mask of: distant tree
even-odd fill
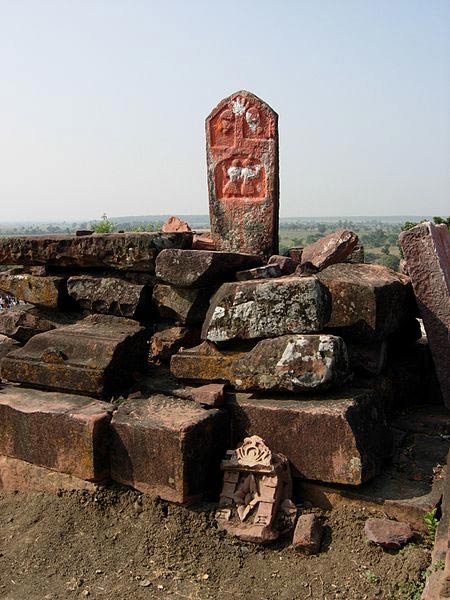
[[[109,220],[105,212],[101,217],[101,221],[96,224],[95,223],[94,229],[95,233],[112,233],[116,231],[116,227],[113,222]]]
[[[391,254],[390,253],[390,249],[388,244],[387,244],[381,248],[381,253],[387,255]]]
[[[397,256],[389,254],[389,255],[382,256],[380,260],[381,264],[395,271],[398,271],[399,267],[400,260]]]
[[[320,234],[324,234],[326,231],[327,227],[325,223],[318,223],[317,225],[317,229]]]

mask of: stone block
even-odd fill
[[[269,258],[268,265],[277,265],[281,268],[282,275],[290,275],[294,273],[296,269],[299,264],[298,262],[286,256],[274,255]]]
[[[413,538],[413,532],[409,524],[395,521],[383,518],[369,518],[366,522],[364,528],[365,535],[370,541],[387,549],[399,549]]]
[[[111,268],[136,271],[154,272],[155,258],[159,251],[166,248],[190,248],[192,241],[192,233],[168,233],[155,232],[151,233],[129,233],[99,234],[84,236],[69,235],[63,236],[44,236],[0,237],[0,264],[13,265],[42,265],[62,267],[93,268]]]
[[[62,308],[67,305],[68,299],[66,285],[66,279],[62,277],[52,276],[37,276],[26,273],[14,273],[4,272],[0,274],[0,290],[11,294],[17,299],[27,303],[52,309]]]
[[[91,315],[78,323],[36,335],[23,347],[8,354],[1,362],[1,369],[3,377],[12,382],[18,382],[33,386],[103,397],[107,397],[119,393],[131,381],[133,373],[146,368],[148,353],[148,345],[144,328],[134,321],[122,318],[103,315]]]
[[[400,243],[406,259],[408,273],[411,278],[420,313],[425,327],[445,405],[450,408],[450,257],[450,233],[445,225],[436,225],[428,221],[400,234]]]
[[[162,233],[183,232],[191,232],[191,229],[187,222],[181,220],[175,216],[170,216],[167,220],[162,226]]]
[[[281,452],[289,458],[293,476],[322,482],[358,485],[372,478],[380,472],[384,459],[390,454],[392,445],[392,434],[386,423],[382,407],[375,396],[365,390],[350,389],[325,396],[310,395],[301,401],[284,397],[256,397],[246,393],[229,394],[227,405],[231,413],[234,444],[250,433],[264,438],[269,446],[276,452]]]
[[[301,264],[309,263],[319,270],[322,270],[331,265],[343,262],[350,256],[358,241],[357,235],[350,230],[340,229],[321,238],[312,244],[304,247],[301,260]]]
[[[153,301],[157,309],[160,316],[164,319],[172,319],[183,324],[202,324],[205,318],[208,309],[211,296],[216,288],[184,288],[163,284],[157,284],[153,291]]]
[[[167,361],[182,348],[189,348],[197,345],[200,340],[200,333],[199,329],[190,327],[171,327],[169,326],[155,333],[152,337],[150,343],[150,356],[153,361]]]
[[[111,425],[113,432],[111,451],[111,477],[117,482],[131,486],[147,494],[158,496],[169,501],[183,503],[197,500],[219,484],[219,466],[228,444],[228,418],[226,412],[216,409],[205,410],[193,402],[159,394],[156,394],[148,398],[128,401],[121,405],[115,413]]]
[[[7,386],[0,389],[0,454],[25,461],[43,467],[90,481],[100,481],[109,477],[109,424],[112,412],[112,404],[80,396],[50,392],[46,392],[18,387]]]
[[[8,354],[13,350],[19,348],[20,346],[19,342],[18,342],[12,338],[0,334],[0,360]],[[1,369],[0,371],[0,378],[1,376]]]
[[[409,278],[381,265],[371,264],[353,264],[343,263],[333,265],[318,273],[317,277],[323,285],[327,287],[332,297],[332,308],[331,317],[326,326],[347,339],[352,339],[360,343],[366,341],[381,340],[400,328],[405,321],[415,316],[416,307],[411,284]]]
[[[319,517],[312,513],[308,514],[304,514],[299,517],[295,528],[292,543],[295,550],[308,554],[319,554],[323,533],[323,526]]]
[[[263,262],[261,257],[249,254],[203,250],[166,250],[159,254],[156,261],[156,275],[163,282],[178,287],[209,287],[227,281],[234,280],[237,271],[262,266]]]
[[[320,331],[329,320],[331,306],[329,292],[315,277],[291,277],[259,281],[248,281],[223,284],[212,298],[202,331],[202,338],[217,342],[223,342],[235,339],[249,339],[268,338],[297,333],[314,333]]]
[[[17,305],[6,311],[0,312],[0,334],[10,337],[21,343],[25,343],[36,334],[45,332],[55,328],[56,324],[47,317],[49,316],[30,305]]]
[[[211,234],[219,250],[262,254],[267,258],[278,251],[279,172],[278,159],[278,116],[266,103],[247,91],[239,91],[224,99],[215,107],[206,120],[207,160]]]
[[[236,272],[236,280],[241,281],[259,279],[268,279],[272,278],[281,277],[283,274],[280,267],[275,264],[270,264],[252,269],[241,271]]]
[[[351,253],[344,261],[349,263],[356,264],[365,263],[365,252],[364,247],[363,245],[358,243],[353,249]]]

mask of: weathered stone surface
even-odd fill
[[[300,515],[298,519],[294,532],[292,544],[295,550],[308,554],[315,554],[319,553],[323,534],[323,526],[321,520],[317,515],[312,513]]]
[[[157,309],[160,316],[165,319],[172,319],[183,324],[202,324],[204,320],[209,307],[209,301],[216,288],[184,288],[163,284],[157,284],[153,290],[153,301]]]
[[[301,264],[310,263],[315,267],[320,270],[324,269],[332,264],[341,263],[350,256],[358,241],[357,235],[350,230],[340,229],[321,238],[312,244],[305,246],[302,253]]]
[[[99,234],[84,236],[69,235],[61,236],[0,237],[0,264],[13,265],[47,265],[63,267],[79,267],[83,268],[102,267],[109,267],[128,270],[154,272],[155,257],[159,251],[166,248],[190,248],[192,241],[192,233],[133,233]]]
[[[202,338],[217,342],[239,339],[269,338],[294,333],[312,333],[320,331],[329,320],[330,312],[330,298],[326,288],[314,277],[305,278],[293,277],[274,279],[263,281],[248,281],[223,284],[212,298],[202,331]]]
[[[228,382],[233,379],[233,365],[237,358],[246,356],[246,352],[226,351],[220,351],[213,342],[203,341],[200,345],[190,349],[179,352],[172,357],[170,366],[171,372],[176,378],[198,381],[221,381]]]
[[[241,271],[236,272],[236,280],[241,281],[259,279],[267,279],[279,277],[283,275],[281,269],[278,265],[274,264],[269,264],[271,265],[266,265],[252,269]]]
[[[400,241],[407,263],[408,274],[411,278],[419,309],[426,331],[444,401],[446,405],[450,407],[450,261],[450,233],[445,225],[436,225],[428,221],[400,234]]]
[[[0,290],[12,294],[15,298],[31,304],[54,309],[60,308],[67,304],[67,295],[66,282],[65,278],[50,276],[42,277],[24,273],[14,273],[4,272],[0,274]]]
[[[113,435],[111,450],[111,476],[117,482],[132,486],[145,493],[159,496],[165,500],[182,503],[196,500],[216,486],[220,460],[225,453],[228,442],[228,418],[226,413],[217,409],[205,410],[193,402],[158,394],[145,399],[127,401],[115,412],[111,424]]]
[[[247,91],[238,91],[220,102],[206,120],[207,154],[211,232],[218,249],[230,251],[256,253],[268,257],[277,251],[278,241],[279,174],[278,161],[278,116],[266,103]]]
[[[144,328],[134,321],[128,319],[103,315],[91,315],[78,323],[36,335],[23,347],[10,353],[1,362],[2,376],[10,381],[23,383],[34,386],[104,397],[119,393],[123,387],[130,382],[134,372],[144,369],[147,362],[148,346]]]
[[[55,328],[55,323],[49,320],[45,314],[30,305],[17,305],[12,308],[4,312],[0,313],[0,334],[10,337],[22,343],[26,343],[29,339],[35,335]]]
[[[192,244],[192,250],[205,250],[212,251],[217,250],[216,245],[214,241],[210,236],[203,234],[194,234]]]
[[[191,398],[199,404],[214,408],[219,408],[225,403],[224,394],[225,386],[222,384],[212,383],[195,388],[191,388]]]
[[[317,274],[317,278],[327,287],[332,297],[332,308],[331,317],[327,324],[327,328],[334,329],[338,335],[361,342],[383,339],[398,329],[407,320],[415,316],[415,303],[410,280],[405,276],[395,272],[384,266],[373,264],[353,264],[343,263],[330,266]]]
[[[149,286],[129,282],[120,278],[82,275],[70,277],[67,283],[68,293],[81,308],[92,312],[132,318],[151,318],[151,290]]]
[[[157,362],[162,361],[167,361],[182,348],[189,348],[197,345],[200,340],[200,329],[189,327],[170,327],[170,326],[154,333],[150,342],[150,356],[152,360]]]
[[[299,247],[295,247],[291,248],[287,251],[287,256],[289,257],[296,262],[300,264],[302,259],[303,248],[304,247],[300,246]]]
[[[20,346],[19,342],[15,340],[4,335],[0,334],[0,360],[10,352]],[[1,375],[1,369],[0,371],[0,377]]]
[[[156,261],[156,276],[165,283],[180,287],[202,287],[209,286],[229,280],[233,280],[237,271],[257,267],[263,264],[261,257],[249,254],[200,250],[167,250],[160,253]]]
[[[365,254],[364,247],[363,245],[358,243],[353,249],[351,253],[344,261],[349,263],[356,264],[364,263],[365,261]]]
[[[79,229],[75,231],[75,235],[78,236],[83,236],[92,235],[94,234],[94,230],[88,229]]]
[[[108,454],[109,424],[112,412],[112,404],[80,396],[50,392],[46,392],[18,387],[9,386],[0,389],[0,454],[19,459],[44,467],[90,481],[101,481],[109,476],[109,458]]]
[[[286,256],[278,255],[274,255],[269,258],[268,265],[278,265],[280,268],[283,275],[289,275],[294,273],[299,263],[291,258]]]
[[[250,433],[263,437],[271,448],[289,457],[293,476],[325,482],[358,485],[370,479],[380,472],[383,461],[391,452],[392,434],[386,423],[383,411],[376,397],[366,390],[353,389],[325,396],[311,395],[301,401],[281,397],[263,398],[243,393],[228,396],[227,405],[231,413],[234,443]]]
[[[365,534],[370,541],[389,549],[399,549],[409,541],[411,540],[414,535],[409,525],[409,524],[381,518],[368,518],[364,527]]]
[[[183,232],[191,232],[190,226],[184,221],[175,216],[170,216],[167,220],[162,227],[162,233]]]

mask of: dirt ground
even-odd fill
[[[304,556],[294,552],[287,539],[267,548],[243,543],[216,529],[213,518],[213,506],[206,504],[188,508],[172,505],[128,490],[106,489],[95,492],[63,492],[58,495],[44,494],[0,493],[0,598],[10,600],[53,600],[88,597],[102,599],[185,599],[306,600],[339,598],[343,600],[419,599],[423,574],[429,563],[430,551],[420,538],[400,551],[386,551],[365,541],[362,530],[368,511],[346,508],[323,514],[325,533],[321,553],[316,556]]]

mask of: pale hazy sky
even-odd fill
[[[219,100],[237,90],[246,89],[266,100],[279,114],[280,144],[281,216],[450,214],[450,0],[230,0],[226,2],[213,0],[0,0],[0,222],[15,219],[95,219],[105,212],[110,216],[152,214],[204,214],[208,212],[204,139],[204,119]]]

